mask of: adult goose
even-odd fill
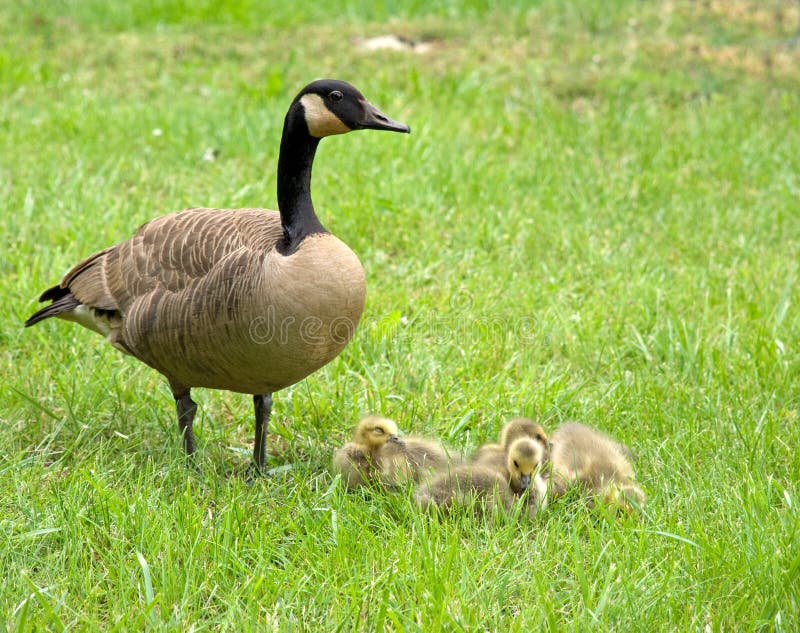
[[[359,260],[352,250],[325,229],[315,213],[310,192],[312,165],[319,141],[323,137],[365,128],[408,133],[410,127],[387,117],[350,84],[336,80],[318,80],[305,87],[291,103],[284,123],[277,173],[278,212],[262,209],[218,209],[194,208],[162,216],[143,225],[130,239],[93,254],[66,273],[60,284],[44,291],[39,300],[52,302],[25,321],[27,327],[54,315],[100,333],[115,347],[161,372],[168,380],[177,405],[177,418],[187,455],[196,451],[192,425],[197,407],[189,392],[195,386],[253,394],[255,409],[254,467],[258,473],[264,470],[267,426],[274,392],[298,382],[336,357],[349,341],[362,313],[365,299],[365,275]]]

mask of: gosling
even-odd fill
[[[446,448],[440,443],[434,440],[418,437],[403,437],[397,442],[389,443],[382,447],[379,457],[380,461],[381,475],[384,483],[389,486],[398,486],[408,481],[418,482],[431,478],[435,473],[448,471],[464,461],[461,455]]]
[[[472,454],[471,461],[479,463],[488,463],[492,465],[502,464],[505,460],[508,448],[516,439],[527,437],[539,442],[545,450],[545,460],[550,448],[550,442],[544,428],[539,424],[528,418],[520,417],[511,420],[505,424],[500,434],[499,443],[491,442],[481,446]]]
[[[480,509],[493,510],[499,508],[510,509],[520,495],[527,493],[528,514],[532,516],[546,505],[546,483],[541,474],[545,452],[540,443],[526,437],[515,440],[510,446],[504,463],[498,468],[486,463],[473,463],[457,466],[449,472],[441,474],[431,482],[422,482],[415,495],[415,500],[423,508],[435,506],[448,512],[454,505],[467,506],[474,501],[480,501]]]
[[[515,440],[509,447],[504,472],[507,476],[509,487],[514,494],[521,495],[527,491],[529,505],[532,511],[542,508],[546,505],[547,484],[542,475],[545,464],[545,450],[541,443],[526,437]]]
[[[371,415],[366,417],[359,422],[354,431],[352,440],[335,452],[333,459],[334,469],[340,473],[347,489],[352,490],[367,484],[380,476],[380,452],[388,445],[399,445],[400,441],[397,426],[392,420],[378,416]]]
[[[430,481],[424,481],[418,487],[414,496],[416,504],[426,510],[438,509],[446,513],[457,507],[469,507],[473,505],[479,513],[485,512],[489,513],[500,509],[509,510],[515,502],[515,497],[511,491],[506,480],[495,470],[478,464],[462,464],[445,473],[441,474]]]
[[[549,442],[548,437],[543,427],[532,419],[521,417],[510,420],[503,428],[501,434],[501,445],[508,447],[515,440],[524,437],[528,437],[540,443],[543,448],[549,448]]]
[[[601,498],[608,504],[618,506],[621,510],[630,511],[632,502],[640,507],[644,505],[646,497],[643,491],[635,482],[635,473],[628,457],[631,453],[629,449],[606,435],[583,424],[572,422],[559,427],[552,436],[550,488],[554,496],[561,496],[571,487],[576,486],[588,491],[595,498]]]

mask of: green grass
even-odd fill
[[[9,630],[660,630],[797,630],[800,625],[800,318],[797,310],[800,252],[800,48],[790,42],[800,20],[795,2],[506,2],[451,0],[447,2],[317,3],[302,12],[287,2],[28,2],[0,4],[0,227],[5,241],[0,266],[0,362],[5,382],[0,410],[0,612]],[[253,434],[250,397],[198,389],[199,474],[184,468],[169,390],[161,377],[73,324],[53,321],[22,330],[39,294],[80,258],[126,237],[147,218],[190,205],[275,207],[274,178],[280,129],[288,101],[306,82],[323,75],[350,80],[389,115],[412,125],[411,137],[365,132],[323,141],[315,170],[314,195],[322,221],[361,256],[369,279],[367,308],[356,337],[337,361],[275,398],[269,467],[290,463],[292,469],[249,488],[238,475],[247,462]],[[550,427],[576,417],[632,445],[650,502],[641,517],[616,520],[566,499],[532,522],[459,516],[436,520],[416,512],[409,493],[344,493],[328,464],[360,414],[378,411],[394,418],[405,431],[437,436],[465,450],[495,435],[505,418],[521,414],[545,417]],[[431,43],[430,53],[362,52],[353,38],[392,33]],[[207,148],[220,150],[216,162],[201,160]]]

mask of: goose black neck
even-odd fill
[[[280,149],[277,180],[277,188],[278,204],[284,236],[284,250],[293,251],[305,237],[311,234],[326,232],[315,213],[310,190],[312,167],[317,147],[320,139],[311,136],[302,114],[302,108],[297,109],[293,107],[286,116]]]

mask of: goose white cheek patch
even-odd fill
[[[346,125],[326,107],[321,97],[316,94],[305,94],[300,100],[305,112],[305,118],[310,134],[314,137],[319,138],[331,135],[347,133],[353,130]]]

